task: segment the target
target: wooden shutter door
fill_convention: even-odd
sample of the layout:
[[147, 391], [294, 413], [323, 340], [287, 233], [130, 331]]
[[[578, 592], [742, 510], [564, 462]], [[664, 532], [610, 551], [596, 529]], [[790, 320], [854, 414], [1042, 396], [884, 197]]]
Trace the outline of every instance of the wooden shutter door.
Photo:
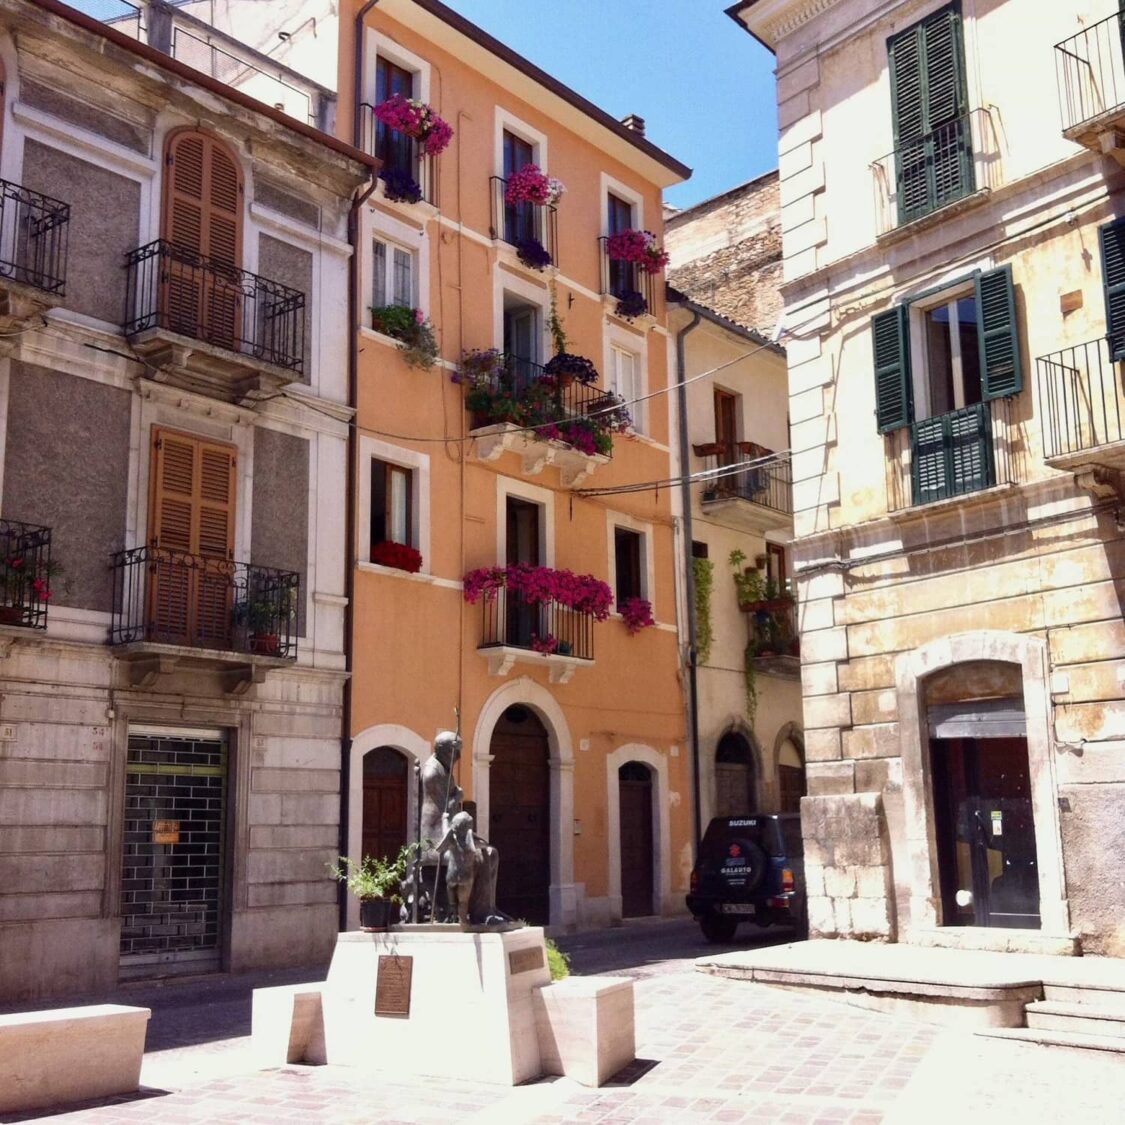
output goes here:
[[1022, 365], [1016, 319], [1014, 289], [1010, 264], [976, 277], [976, 297], [978, 324], [978, 336], [983, 400], [988, 400], [1015, 395], [1022, 391]]
[[965, 116], [966, 103], [960, 17], [954, 9], [945, 9], [924, 22], [925, 91], [926, 129], [931, 139], [927, 147], [931, 165], [932, 185], [931, 207], [937, 207], [961, 197], [972, 190], [972, 152], [969, 122]]
[[222, 445], [200, 442], [199, 446], [198, 511], [198, 537], [196, 550], [203, 560], [199, 573], [196, 621], [198, 642], [208, 647], [230, 648], [231, 616], [233, 601], [233, 558], [235, 489], [236, 479], [234, 450]]
[[1099, 230], [1106, 312], [1107, 337], [1111, 359], [1115, 362], [1125, 359], [1125, 219], [1102, 226]]
[[894, 144], [896, 155], [896, 188], [899, 223], [904, 223], [927, 211], [928, 181], [924, 135], [926, 131], [923, 96], [924, 71], [921, 28], [913, 28], [891, 42], [889, 63], [891, 86]]
[[908, 314], [906, 306], [897, 306], [872, 318], [872, 325], [877, 424], [880, 433], [886, 433], [908, 426], [912, 419], [912, 392], [908, 340]]

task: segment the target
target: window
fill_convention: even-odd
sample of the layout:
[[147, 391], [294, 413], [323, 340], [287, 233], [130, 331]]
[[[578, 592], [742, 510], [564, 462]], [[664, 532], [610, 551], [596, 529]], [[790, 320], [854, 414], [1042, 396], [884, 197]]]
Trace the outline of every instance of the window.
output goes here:
[[610, 366], [608, 383], [611, 390], [626, 402], [633, 420], [633, 428], [639, 432], [643, 431], [643, 402], [637, 401], [642, 397], [640, 356], [616, 345], [611, 345], [609, 350]]
[[618, 612], [629, 598], [645, 598], [643, 576], [643, 537], [641, 533], [627, 528], [614, 527], [616, 602]]
[[696, 541], [692, 540], [691, 551], [693, 558], [705, 559], [709, 558], [709, 546], [706, 542]]
[[993, 483], [990, 401], [1011, 396], [1022, 391], [1022, 371], [1010, 265], [949, 286], [944, 292], [878, 314], [872, 321], [877, 422], [880, 432], [887, 433], [910, 426], [914, 503], [922, 503], [988, 487]]
[[780, 592], [786, 589], [787, 578], [786, 555], [784, 546], [767, 541], [766, 545], [767, 553], [766, 557], [767, 565], [767, 582], [771, 584], [774, 590]]
[[[635, 264], [611, 259], [609, 263], [609, 291], [613, 296], [620, 297], [638, 290]], [[608, 192], [608, 234], [612, 235], [633, 229], [633, 205], [612, 192]]]
[[416, 547], [414, 508], [415, 497], [414, 472], [409, 468], [373, 458], [371, 467], [370, 544], [372, 548], [382, 543], [393, 543]]
[[[505, 217], [504, 240], [512, 244], [538, 237], [536, 207], [528, 202], [514, 204], [505, 203]], [[505, 129], [502, 136], [503, 166], [503, 176], [505, 180], [527, 165], [535, 162], [535, 150], [531, 143]]]
[[[377, 121], [375, 155], [384, 162], [384, 171], [395, 170], [417, 179], [415, 148], [412, 138]], [[392, 62], [385, 57], [379, 56], [376, 61], [376, 105], [397, 94], [409, 99], [414, 97], [414, 73]]]
[[1100, 227], [1099, 232], [1106, 314], [1107, 337], [1112, 361], [1117, 362], [1125, 359], [1125, 219], [1120, 219]]
[[967, 106], [963, 42], [959, 4], [942, 9], [888, 41], [899, 223], [911, 221], [970, 193], [974, 188], [972, 141]]
[[416, 265], [416, 255], [411, 251], [386, 241], [376, 238], [373, 243], [373, 287], [372, 302], [374, 307], [379, 308], [391, 305], [413, 308], [417, 304]]

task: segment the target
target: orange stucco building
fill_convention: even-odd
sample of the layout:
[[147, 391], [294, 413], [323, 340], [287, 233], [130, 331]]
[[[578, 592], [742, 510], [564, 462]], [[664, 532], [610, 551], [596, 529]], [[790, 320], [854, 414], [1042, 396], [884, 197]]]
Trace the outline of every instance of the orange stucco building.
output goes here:
[[[607, 924], [624, 916], [678, 912], [690, 869], [692, 789], [676, 624], [674, 519], [671, 488], [597, 495], [591, 491], [671, 478], [674, 398], [667, 394], [671, 365], [661, 276], [607, 256], [605, 236], [630, 228], [662, 235], [662, 191], [690, 173], [645, 138], [641, 120], [619, 123], [433, 0], [388, 0], [373, 6], [350, 0], [341, 8], [339, 135], [382, 157], [386, 176], [359, 209], [357, 384], [355, 390], [352, 741], [346, 777], [349, 853], [387, 851], [413, 833], [416, 798], [411, 766], [428, 756], [435, 733], [460, 721], [465, 745], [457, 779], [476, 808], [479, 831], [502, 850], [499, 905], [511, 914], [558, 927]], [[462, 580], [469, 571], [511, 564], [591, 575], [612, 588], [611, 614], [600, 622], [587, 602], [538, 601], [504, 571], [503, 587], [469, 605]], [[377, 119], [372, 109], [398, 93], [427, 103], [454, 131], [440, 155]], [[567, 188], [555, 203], [511, 202], [507, 184], [530, 162]], [[439, 356], [431, 368], [410, 364], [399, 337], [415, 332], [398, 308], [418, 309], [432, 325]], [[596, 380], [552, 368], [560, 323], [568, 352], [591, 360]], [[630, 598], [649, 601], [655, 624], [631, 632], [618, 610]], [[625, 432], [605, 433], [617, 402], [628, 403], [633, 423]], [[471, 382], [461, 366], [465, 353], [488, 349]], [[622, 295], [634, 301], [632, 320], [617, 314]], [[545, 269], [526, 264], [539, 250], [552, 256]]]

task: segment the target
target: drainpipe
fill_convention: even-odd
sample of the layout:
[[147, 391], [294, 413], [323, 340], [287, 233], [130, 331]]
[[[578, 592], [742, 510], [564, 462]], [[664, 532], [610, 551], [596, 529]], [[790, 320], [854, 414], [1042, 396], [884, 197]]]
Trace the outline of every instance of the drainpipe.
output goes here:
[[[345, 534], [345, 614], [344, 647], [345, 674], [341, 739], [340, 799], [338, 855], [348, 856], [350, 822], [349, 808], [353, 695], [352, 682], [354, 643], [354, 596], [356, 561], [356, 540], [355, 525], [358, 461], [357, 417], [353, 417], [348, 433]], [[348, 285], [348, 404], [358, 412], [358, 336], [360, 228], [359, 211], [378, 185], [377, 172], [367, 185], [353, 197], [348, 216], [348, 240], [352, 250], [349, 260]], [[354, 81], [354, 145], [358, 148], [362, 142], [360, 105], [363, 19], [379, 0], [369, 0], [356, 17], [356, 57]], [[345, 883], [338, 883], [338, 916], [340, 931], [346, 930], [348, 898]]]
[[676, 333], [677, 379], [678, 443], [681, 472], [680, 483], [683, 526], [686, 612], [688, 631], [689, 725], [691, 744], [692, 785], [694, 837], [693, 846], [694, 860], [702, 836], [700, 778], [699, 721], [697, 695], [697, 624], [694, 569], [692, 550], [693, 526], [689, 472], [688, 409], [686, 378], [685, 337], [701, 322], [700, 312], [692, 310], [692, 321]]

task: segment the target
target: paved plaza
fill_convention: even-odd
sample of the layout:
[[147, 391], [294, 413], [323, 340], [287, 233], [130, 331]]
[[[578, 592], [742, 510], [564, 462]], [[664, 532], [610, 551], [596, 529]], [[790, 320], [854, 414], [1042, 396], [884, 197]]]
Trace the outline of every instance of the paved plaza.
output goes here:
[[[249, 1068], [249, 981], [128, 992], [129, 1002], [154, 1004], [153, 1034], [144, 1067], [142, 1096], [129, 1101], [68, 1110], [48, 1118], [77, 1125], [136, 1122], [200, 1125], [207, 1122], [474, 1123], [653, 1122], [911, 1123], [963, 1118], [996, 1122], [1118, 1122], [1125, 1104], [1125, 1056], [1007, 1042], [864, 1011], [814, 995], [696, 973], [691, 959], [702, 951], [694, 927], [680, 922], [642, 925], [569, 939], [574, 965], [580, 971], [628, 971], [636, 980], [638, 1063], [608, 1088], [589, 1090], [564, 1079], [551, 1079], [513, 1089], [449, 1081], [397, 1081], [388, 1075], [336, 1067], [287, 1067], [258, 1073]], [[456, 1050], [457, 1036], [473, 1034], [451, 1015], [447, 1034], [435, 1040], [435, 1051]]]

